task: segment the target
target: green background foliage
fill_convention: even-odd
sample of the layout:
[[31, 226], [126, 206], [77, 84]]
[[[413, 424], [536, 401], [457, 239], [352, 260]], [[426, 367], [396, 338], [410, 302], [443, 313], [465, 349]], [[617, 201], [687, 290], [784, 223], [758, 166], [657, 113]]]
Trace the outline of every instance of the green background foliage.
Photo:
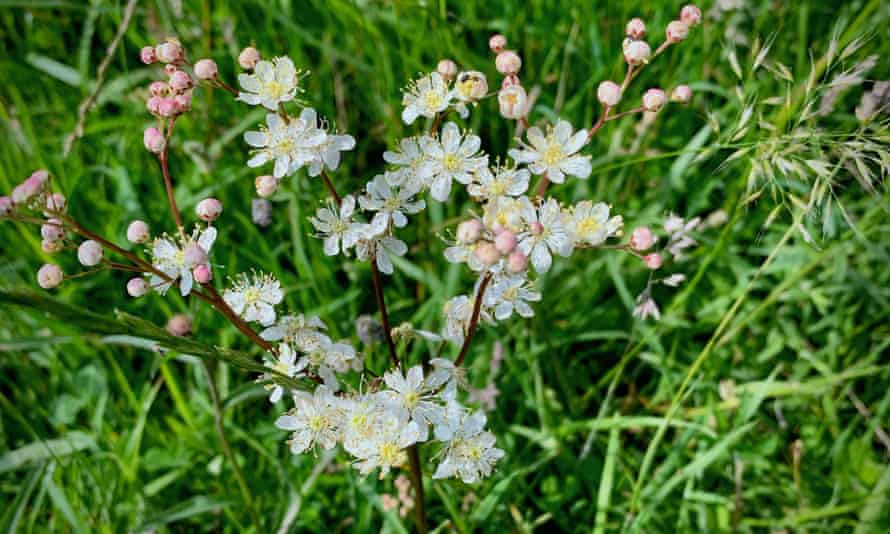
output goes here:
[[[879, 0], [784, 2], [749, 0], [720, 13], [708, 2], [705, 24], [645, 70], [624, 100], [629, 108], [647, 87], [690, 83], [696, 95], [689, 107], [671, 107], [641, 132], [636, 117], [608, 123], [586, 150], [594, 160], [594, 176], [550, 189], [560, 200], [603, 199], [633, 225], [656, 224], [671, 211], [690, 217], [725, 210], [730, 222], [698, 235], [701, 246], [676, 268], [690, 278], [678, 291], [655, 290], [665, 316], [658, 324], [632, 319], [633, 299], [649, 275], [636, 259], [615, 254], [580, 251], [541, 278], [544, 297], [531, 320], [515, 319], [480, 331], [468, 358], [468, 381], [477, 388], [493, 380], [501, 391], [489, 424], [507, 455], [491, 478], [476, 486], [427, 479], [429, 523], [443, 532], [729, 531], [878, 532], [890, 529], [890, 463], [879, 435], [890, 426], [888, 195], [882, 182], [866, 193], [846, 164], [834, 167], [830, 203], [803, 209], [819, 177], [789, 177], [772, 171], [750, 178], [774, 142], [814, 152], [813, 158], [835, 163], [838, 144], [865, 134], [880, 145], [878, 167], [888, 168], [886, 121], [862, 126], [852, 113], [868, 83], [843, 90], [828, 117], [807, 116], [806, 78], [828, 53], [861, 38], [859, 51], [834, 59], [841, 71], [876, 53], [869, 79], [887, 79], [889, 6]], [[245, 365], [261, 360], [254, 347], [203, 303], [173, 295], [129, 299], [124, 290], [126, 275], [107, 272], [65, 283], [51, 294], [30, 292], [40, 263], [58, 260], [68, 273], [77, 271], [74, 254], [45, 255], [35, 226], [3, 221], [0, 231], [0, 528], [12, 531], [275, 531], [285, 521], [292, 531], [411, 531], [411, 521], [382, 510], [379, 494], [394, 493], [391, 479], [362, 478], [339, 456], [323, 452], [292, 457], [273, 423], [278, 413]], [[128, 220], [145, 218], [156, 232], [173, 230], [157, 163], [142, 147], [142, 130], [153, 122], [143, 107], [147, 83], [160, 73], [139, 63], [139, 48], [175, 34], [193, 58], [214, 57], [225, 80], [234, 81], [238, 50], [253, 43], [267, 56], [287, 55], [310, 72], [302, 98], [359, 142], [332, 177], [341, 193], [359, 188], [382, 169], [381, 151], [418, 130], [400, 121], [400, 87], [445, 56], [498, 80], [486, 39], [500, 31], [523, 57], [522, 83], [541, 92], [530, 121], [541, 124], [562, 116], [578, 127], [595, 122], [597, 83], [621, 78], [623, 25], [633, 15], [646, 19], [656, 44], [681, 2], [559, 2], [542, 0], [393, 2], [204, 0], [142, 0], [109, 68], [96, 108], [87, 116], [85, 133], [66, 158], [61, 147], [77, 121], [77, 105], [93, 91], [97, 67], [121, 22], [124, 2], [0, 0], [0, 120], [0, 187], [5, 193], [39, 167], [49, 169], [70, 201], [70, 213], [89, 228], [123, 244]], [[336, 337], [354, 337], [354, 318], [375, 311], [368, 266], [326, 257], [307, 220], [326, 192], [302, 170], [274, 198], [273, 225], [260, 229], [249, 219], [254, 180], [241, 134], [261, 121], [263, 113], [203, 87], [195, 92], [194, 110], [178, 122], [171, 158], [178, 202], [189, 222], [198, 199], [214, 195], [226, 206], [213, 256], [218, 279], [253, 268], [278, 274], [287, 292], [286, 309], [322, 316]], [[470, 207], [463, 192], [447, 204], [432, 203], [403, 236], [412, 248], [384, 290], [394, 321], [437, 330], [444, 300], [469, 291], [473, 280], [465, 268], [444, 263], [441, 239]], [[262, 524], [255, 526], [214, 430], [213, 404], [196, 357], [209, 358], [222, 398], [224, 424]], [[503, 157], [514, 132], [489, 98], [464, 123], [482, 136], [485, 151]], [[177, 312], [194, 317], [194, 342], [173, 341], [156, 328]], [[759, 106], [748, 130], [734, 134], [746, 106], [780, 96], [779, 106]], [[384, 347], [363, 347], [373, 369], [385, 368]], [[497, 342], [506, 356], [496, 377], [488, 369]], [[772, 41], [764, 68], [752, 69], [763, 43]], [[431, 347], [419, 343], [409, 351], [414, 362]]]

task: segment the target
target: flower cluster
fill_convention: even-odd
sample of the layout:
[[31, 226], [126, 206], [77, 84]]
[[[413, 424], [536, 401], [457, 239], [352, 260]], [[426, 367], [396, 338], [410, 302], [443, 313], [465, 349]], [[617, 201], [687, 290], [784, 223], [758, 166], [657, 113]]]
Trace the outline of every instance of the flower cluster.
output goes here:
[[[559, 200], [548, 187], [592, 176], [591, 156], [584, 153], [593, 135], [608, 122], [636, 112], [652, 119], [669, 101], [667, 92], [655, 87], [644, 92], [641, 107], [613, 114], [638, 72], [671, 45], [682, 41], [701, 18], [700, 10], [688, 5], [666, 29], [666, 41], [653, 52], [645, 40], [646, 26], [639, 18], [627, 23], [623, 54], [629, 68], [622, 84], [605, 81], [596, 90], [603, 111], [595, 124], [577, 129], [565, 118], [549, 124], [529, 123], [533, 105], [518, 77], [523, 61], [500, 34], [490, 38], [495, 70], [504, 78], [496, 95], [499, 115], [516, 123], [517, 141], [503, 156], [492, 158], [482, 150], [482, 139], [448, 116], [466, 117], [490, 95], [486, 74], [479, 70], [461, 70], [448, 58], [405, 88], [401, 118], [409, 126], [422, 117], [430, 124], [383, 153], [385, 169], [342, 197], [327, 172], [339, 169], [342, 152], [355, 148], [355, 138], [338, 132], [299, 99], [303, 74], [287, 56], [264, 60], [253, 46], [243, 49], [238, 58], [240, 91], [223, 82], [217, 64], [207, 57], [191, 65], [181, 44], [173, 39], [140, 50], [144, 64], [162, 63], [167, 80], [151, 82], [146, 105], [159, 124], [144, 131], [144, 145], [159, 160], [175, 230], [152, 237], [148, 222], [133, 220], [125, 232], [131, 245], [148, 245], [147, 251], [128, 250], [94, 234], [66, 214], [66, 197], [52, 190], [48, 171], [37, 171], [0, 201], [0, 217], [41, 224], [42, 249], [49, 254], [75, 247], [81, 265], [134, 273], [125, 288], [133, 298], [174, 287], [209, 304], [261, 349], [266, 364], [258, 380], [267, 388], [272, 404], [291, 398], [294, 407], [276, 420], [277, 427], [290, 433], [288, 443], [293, 454], [342, 446], [362, 475], [378, 471], [381, 476], [412, 461], [413, 481], [422, 480], [415, 449], [422, 443], [438, 443], [434, 478], [458, 478], [470, 484], [489, 476], [504, 452], [495, 446], [495, 436], [485, 428], [487, 416], [462, 404], [463, 396], [493, 406], [497, 388], [491, 381], [484, 390], [473, 390], [463, 378], [463, 362], [478, 324], [532, 317], [554, 259], [612, 249], [633, 256], [650, 276], [632, 315], [644, 318], [661, 316], [652, 294], [654, 286], [675, 287], [685, 279], [681, 273], [659, 276], [667, 260], [680, 260], [696, 243], [694, 233], [708, 224], [671, 215], [664, 221], [662, 237], [645, 226], [636, 227], [625, 242], [624, 219], [605, 202], [588, 199], [572, 202]], [[375, 374], [349, 340], [334, 340], [320, 318], [282, 311], [286, 290], [272, 273], [232, 273], [227, 286], [218, 290], [210, 255], [223, 205], [212, 197], [195, 204], [196, 223], [188, 233], [177, 206], [168, 162], [176, 119], [190, 109], [195, 81], [229, 93], [236, 101], [268, 110], [261, 126], [243, 135], [251, 154], [246, 166], [257, 169], [271, 163], [271, 174], [254, 177], [253, 219], [262, 226], [270, 222], [273, 197], [284, 179], [305, 168], [309, 177], [320, 177], [330, 198], [309, 218], [325, 254], [369, 262], [382, 323], [378, 335], [385, 340], [391, 366]], [[477, 207], [446, 236], [445, 261], [467, 265], [475, 279], [472, 291], [446, 300], [438, 332], [420, 330], [407, 323], [390, 327], [379, 273], [392, 274], [409, 247], [398, 235], [426, 208], [426, 194], [439, 203], [467, 196]], [[440, 342], [439, 353], [426, 364], [411, 366], [395, 343], [414, 339]], [[55, 288], [66, 277], [58, 265], [46, 264], [37, 273], [39, 285]], [[192, 323], [185, 315], [169, 320], [167, 330], [177, 336], [192, 335]], [[689, 87], [681, 84], [670, 91], [670, 101], [685, 103], [692, 97]], [[447, 340], [461, 347], [455, 360], [442, 357]], [[406, 487], [399, 487], [404, 510], [414, 506]], [[126, 260], [122, 263], [105, 258], [112, 253]]]
[[470, 411], [458, 402], [449, 383], [455, 380], [449, 360], [432, 359], [433, 370], [425, 376], [420, 366], [412, 367], [404, 374], [398, 369], [386, 373], [382, 379], [387, 387], [378, 391], [338, 395], [329, 385], [318, 386], [313, 393], [295, 391], [292, 398], [296, 407], [276, 420], [276, 427], [292, 432], [288, 442], [292, 453], [299, 454], [313, 448], [330, 449], [339, 444], [354, 458], [354, 465], [363, 475], [379, 470], [381, 479], [393, 469], [404, 466], [408, 459], [408, 449], [418, 443], [430, 441], [438, 442], [442, 445], [441, 459], [433, 478], [457, 477], [468, 483], [473, 483], [490, 474], [494, 465], [503, 455], [503, 451], [494, 446], [494, 436], [484, 429], [486, 418], [480, 411]]

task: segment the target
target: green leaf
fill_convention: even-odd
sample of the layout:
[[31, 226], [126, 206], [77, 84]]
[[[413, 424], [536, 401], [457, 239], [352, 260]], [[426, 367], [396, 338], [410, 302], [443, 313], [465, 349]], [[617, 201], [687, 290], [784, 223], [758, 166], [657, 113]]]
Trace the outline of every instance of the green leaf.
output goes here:
[[0, 457], [0, 473], [22, 468], [32, 462], [65, 456], [79, 451], [97, 449], [96, 439], [92, 435], [79, 431], [71, 431], [63, 437], [49, 440], [33, 442], [14, 450], [7, 452]]

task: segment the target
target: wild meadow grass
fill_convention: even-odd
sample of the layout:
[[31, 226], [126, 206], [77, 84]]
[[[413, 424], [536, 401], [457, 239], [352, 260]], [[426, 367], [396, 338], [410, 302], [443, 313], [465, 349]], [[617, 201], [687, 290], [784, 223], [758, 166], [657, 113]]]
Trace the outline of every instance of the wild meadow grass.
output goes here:
[[[688, 281], [672, 294], [656, 289], [663, 317], [657, 322], [633, 318], [634, 297], [650, 274], [635, 258], [598, 251], [559, 263], [544, 275], [534, 317], [479, 330], [467, 360], [467, 380], [477, 389], [492, 383], [500, 390], [487, 422], [505, 453], [493, 475], [480, 484], [426, 479], [430, 530], [441, 532], [886, 532], [890, 527], [890, 225], [887, 96], [867, 118], [860, 99], [888, 77], [890, 6], [880, 0], [779, 2], [717, 0], [703, 3], [704, 23], [644, 71], [627, 97], [635, 103], [645, 88], [689, 83], [695, 95], [689, 107], [673, 107], [649, 125], [632, 116], [608, 123], [584, 151], [593, 156], [593, 175], [558, 188], [563, 201], [594, 197], [620, 209], [628, 226], [658, 225], [667, 213], [714, 218], [682, 265]], [[392, 478], [361, 477], [335, 450], [291, 456], [274, 421], [279, 414], [247, 367], [261, 358], [235, 329], [202, 303], [175, 295], [128, 298], [121, 273], [101, 272], [47, 292], [37, 289], [34, 272], [49, 260], [32, 225], [2, 221], [0, 236], [0, 528], [10, 532], [275, 531], [412, 532], [412, 519], [384, 509], [381, 495], [396, 493]], [[577, 127], [593, 124], [599, 113], [597, 85], [624, 75], [621, 47], [626, 20], [638, 15], [658, 29], [675, 17], [682, 2], [416, 1], [139, 1], [77, 140], [65, 151], [81, 102], [95, 92], [98, 68], [121, 25], [125, 2], [0, 0], [0, 120], [0, 189], [5, 194], [37, 168], [49, 169], [70, 201], [70, 214], [96, 232], [124, 244], [127, 224], [138, 217], [161, 229], [170, 220], [157, 160], [142, 147], [142, 131], [153, 122], [145, 110], [145, 86], [157, 74], [139, 62], [139, 48], [175, 34], [198, 57], [215, 58], [225, 79], [234, 80], [238, 51], [251, 43], [267, 55], [287, 55], [310, 72], [303, 97], [358, 141], [333, 177], [344, 190], [357, 189], [383, 169], [382, 152], [412, 132], [400, 119], [402, 88], [443, 58], [493, 73], [488, 37], [502, 32], [523, 57], [522, 83], [539, 97], [528, 120], [533, 124], [567, 118]], [[323, 318], [334, 338], [356, 337], [355, 318], [377, 312], [368, 266], [326, 257], [309, 221], [326, 190], [303, 173], [284, 182], [267, 228], [252, 223], [253, 176], [242, 134], [263, 120], [265, 112], [236, 103], [225, 92], [200, 89], [194, 110], [178, 122], [171, 158], [176, 200], [185, 214], [210, 195], [226, 206], [213, 259], [233, 274], [254, 268], [279, 275], [288, 309]], [[411, 248], [384, 289], [393, 321], [436, 330], [444, 302], [473, 283], [468, 270], [442, 262], [442, 239], [468, 210], [463, 196], [446, 203], [431, 203], [407, 233]], [[505, 155], [515, 127], [497, 116], [497, 103], [487, 99], [467, 120], [488, 153]], [[173, 339], [160, 328], [178, 312], [193, 317], [193, 339]], [[380, 342], [365, 350], [370, 366], [386, 365], [386, 348]], [[427, 345], [417, 343], [408, 354], [416, 364]], [[209, 382], [199, 358], [211, 361]], [[223, 425], [231, 453], [217, 435]]]

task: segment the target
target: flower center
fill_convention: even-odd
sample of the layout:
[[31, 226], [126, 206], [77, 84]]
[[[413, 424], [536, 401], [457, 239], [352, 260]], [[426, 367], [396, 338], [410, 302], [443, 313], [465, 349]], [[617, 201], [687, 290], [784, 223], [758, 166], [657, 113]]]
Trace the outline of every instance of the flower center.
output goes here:
[[385, 442], [380, 445], [379, 450], [380, 463], [386, 465], [397, 466], [403, 463], [404, 455], [401, 449], [393, 442]]
[[398, 210], [400, 202], [398, 198], [394, 197], [390, 197], [384, 201], [384, 207], [386, 210], [393, 211]]
[[506, 184], [499, 180], [496, 180], [491, 183], [490, 190], [493, 195], [498, 196], [502, 195], [506, 190]]
[[543, 162], [548, 166], [553, 166], [559, 163], [563, 159], [564, 155], [561, 145], [553, 143], [548, 146], [543, 155]]
[[420, 395], [415, 391], [410, 391], [404, 395], [404, 400], [406, 405], [409, 409], [413, 409], [416, 406], [420, 399]]
[[273, 99], [278, 99], [282, 96], [285, 91], [285, 85], [273, 80], [266, 83], [264, 88], [266, 93]]
[[516, 299], [518, 294], [518, 288], [516, 287], [511, 287], [504, 291], [503, 296], [505, 300], [509, 300], [511, 301]]
[[447, 170], [452, 172], [458, 170], [460, 166], [460, 161], [458, 157], [454, 154], [449, 153], [444, 156], [443, 161], [443, 167]]
[[257, 303], [261, 300], [261, 291], [257, 288], [251, 287], [244, 290], [244, 296], [245, 302], [249, 305]]
[[442, 96], [434, 90], [430, 90], [425, 93], [423, 97], [423, 101], [426, 107], [430, 109], [437, 109], [441, 107], [442, 101]]
[[602, 226], [595, 218], [591, 217], [587, 217], [580, 222], [577, 227], [577, 233], [582, 236], [591, 236], [598, 232], [602, 227]]
[[326, 424], [325, 417], [317, 415], [310, 418], [308, 422], [308, 427], [314, 432], [319, 432], [325, 428]]

